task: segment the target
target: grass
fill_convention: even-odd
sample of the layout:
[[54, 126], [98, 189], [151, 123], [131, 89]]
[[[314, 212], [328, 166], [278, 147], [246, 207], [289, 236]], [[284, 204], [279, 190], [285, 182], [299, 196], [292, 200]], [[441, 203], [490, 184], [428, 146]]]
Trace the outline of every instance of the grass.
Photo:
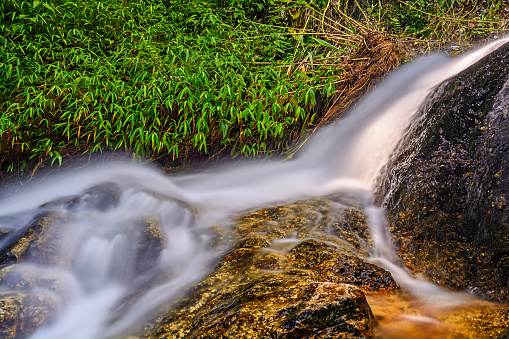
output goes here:
[[185, 159], [204, 154], [264, 156], [282, 152], [301, 136], [317, 126], [333, 121], [357, 99], [358, 95], [384, 74], [406, 58], [405, 48], [397, 41], [448, 41], [457, 36], [464, 39], [505, 28], [507, 21], [497, 19], [507, 6], [498, 1], [439, 1], [435, 6], [426, 1], [346, 1], [334, 6], [332, 1], [305, 2], [300, 0], [217, 1], [133, 0], [4, 0], [0, 5], [0, 171], [27, 171], [41, 163], [58, 164], [74, 155], [95, 153], [107, 150], [127, 152], [134, 156], [169, 161]]
[[181, 3], [143, 0], [67, 1], [38, 1], [8, 0], [0, 10], [2, 17], [1, 35], [0, 78], [5, 79], [0, 85], [1, 111], [1, 149], [4, 156], [23, 155], [32, 158], [48, 157], [59, 164], [65, 155], [87, 152], [100, 152], [106, 149], [130, 151], [139, 156], [154, 158], [169, 153], [175, 158], [194, 152], [218, 152], [226, 149], [233, 155], [250, 155], [284, 147], [288, 136], [297, 135], [315, 120], [306, 113], [315, 102], [316, 91], [320, 91], [329, 96], [335, 91], [334, 76], [342, 70], [324, 66], [308, 71], [290, 71], [289, 50], [319, 60], [312, 47], [302, 45], [290, 34], [282, 35], [276, 27], [249, 21], [254, 26], [246, 31], [246, 23], [229, 21], [199, 2], [187, 2], [187, 13], [182, 12]]

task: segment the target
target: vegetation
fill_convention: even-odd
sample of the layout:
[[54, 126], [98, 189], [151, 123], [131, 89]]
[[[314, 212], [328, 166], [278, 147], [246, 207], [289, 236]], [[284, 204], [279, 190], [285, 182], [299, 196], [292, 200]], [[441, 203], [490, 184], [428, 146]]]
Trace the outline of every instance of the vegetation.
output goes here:
[[202, 154], [265, 155], [282, 151], [310, 129], [335, 119], [375, 80], [407, 58], [405, 42], [419, 47], [423, 43], [468, 39], [506, 28], [507, 20], [502, 16], [509, 8], [501, 1], [444, 0], [438, 1], [365, 1], [239, 0], [3, 0], [0, 5], [0, 171], [26, 170], [43, 161], [59, 164], [71, 155], [120, 149], [138, 157], [167, 160], [184, 159]]

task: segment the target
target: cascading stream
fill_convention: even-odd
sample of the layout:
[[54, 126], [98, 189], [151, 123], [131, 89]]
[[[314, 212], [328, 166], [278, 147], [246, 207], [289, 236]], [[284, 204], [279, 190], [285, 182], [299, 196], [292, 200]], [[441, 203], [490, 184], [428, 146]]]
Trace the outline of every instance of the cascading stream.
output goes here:
[[[0, 203], [0, 220], [2, 228], [12, 229], [11, 237], [19, 235], [39, 214], [52, 213], [59, 216], [58, 234], [60, 263], [45, 265], [32, 263], [20, 264], [15, 269], [39, 278], [34, 281], [53, 279], [61, 285], [60, 293], [40, 282], [31, 287], [31, 292], [44, 291], [52, 295], [58, 305], [58, 316], [33, 335], [32, 339], [67, 338], [86, 339], [111, 338], [129, 331], [160, 306], [170, 304], [208, 272], [208, 267], [223, 252], [207, 247], [209, 237], [206, 231], [210, 226], [228, 225], [228, 219], [233, 212], [262, 207], [300, 199], [346, 192], [357, 197], [367, 213], [373, 239], [372, 259], [391, 272], [400, 285], [424, 299], [429, 295], [444, 294], [444, 303], [453, 302], [446, 291], [430, 283], [416, 280], [396, 264], [397, 260], [386, 225], [383, 211], [374, 205], [372, 194], [376, 178], [420, 106], [433, 88], [508, 41], [504, 38], [461, 57], [452, 59], [441, 56], [434, 56], [416, 61], [394, 72], [341, 121], [320, 131], [310, 139], [301, 153], [293, 160], [285, 162], [272, 161], [216, 169], [203, 173], [169, 177], [151, 168], [124, 164], [93, 168], [86, 171], [48, 179]], [[132, 234], [136, 234], [135, 223], [155, 216], [167, 240], [156, 260], [147, 267], [139, 264], [140, 259], [132, 250], [140, 245]], [[83, 193], [91, 187], [106, 184], [115, 186], [118, 202], [102, 209], [93, 192]], [[0, 244], [1, 253], [12, 238], [5, 237]], [[126, 298], [130, 300], [130, 307], [124, 308]], [[2, 289], [8, 290], [5, 280]], [[129, 299], [137, 291], [138, 297]], [[162, 283], [150, 284], [154, 280]]]

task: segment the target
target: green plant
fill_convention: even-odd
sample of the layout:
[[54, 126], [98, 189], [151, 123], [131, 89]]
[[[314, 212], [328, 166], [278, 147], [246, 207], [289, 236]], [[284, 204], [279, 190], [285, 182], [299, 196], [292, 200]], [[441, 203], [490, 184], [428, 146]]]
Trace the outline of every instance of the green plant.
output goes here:
[[[314, 117], [306, 114], [314, 104], [313, 92], [324, 91], [330, 97], [334, 92], [335, 82], [321, 78], [339, 71], [332, 66], [315, 67], [311, 70], [288, 72], [300, 55], [313, 55], [316, 61], [328, 47], [315, 43], [302, 45], [286, 30], [274, 25], [279, 19], [267, 19], [275, 2], [257, 3], [228, 1], [82, 0], [71, 2], [60, 0], [37, 1], [7, 0], [1, 6], [0, 98], [2, 151], [13, 156], [24, 154], [31, 159], [50, 158], [52, 163], [60, 163], [67, 154], [102, 151], [106, 149], [130, 151], [139, 156], [156, 158], [169, 153], [175, 158], [194, 152], [212, 153], [227, 150], [233, 154], [251, 155], [284, 148], [289, 140], [314, 122]], [[256, 22], [263, 13], [263, 23]]]
[[[131, 152], [135, 157], [179, 159], [199, 154], [266, 155], [283, 151], [297, 138], [322, 121], [321, 115], [336, 101], [347, 107], [358, 92], [366, 88], [366, 81], [347, 72], [367, 69], [374, 55], [350, 58], [366, 46], [366, 37], [391, 34], [401, 38], [445, 38], [457, 30], [476, 34], [504, 27], [505, 21], [496, 21], [495, 16], [503, 6], [500, 1], [471, 2], [444, 0], [433, 3], [421, 0], [384, 2], [373, 0], [326, 1], [282, 0], [73, 0], [3, 0], [0, 4], [0, 150], [3, 154], [0, 169], [14, 170], [27, 167], [30, 159], [38, 164], [45, 159], [58, 165], [69, 156], [110, 150]], [[387, 69], [399, 63], [394, 61]]]

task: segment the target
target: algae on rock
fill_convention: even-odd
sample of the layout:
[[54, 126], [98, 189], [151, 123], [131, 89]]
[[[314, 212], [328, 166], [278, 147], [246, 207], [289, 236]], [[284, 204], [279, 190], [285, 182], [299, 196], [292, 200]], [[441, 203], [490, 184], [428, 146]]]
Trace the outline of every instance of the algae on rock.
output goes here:
[[356, 203], [323, 199], [313, 199], [284, 206], [268, 208], [242, 216], [233, 226], [234, 242], [233, 248], [227, 252], [208, 276], [188, 293], [187, 297], [144, 329], [144, 338], [315, 338], [345, 338], [370, 336], [376, 323], [363, 292], [370, 291], [390, 291], [398, 288], [390, 273], [365, 259], [371, 242], [365, 218], [361, 208]]
[[435, 282], [459, 288], [469, 288], [491, 299], [509, 302], [509, 205], [505, 202], [509, 194], [509, 162], [507, 158], [509, 150], [509, 81], [508, 43], [494, 52], [438, 87], [420, 112], [420, 120], [409, 133], [387, 168], [379, 194], [387, 207], [390, 230], [396, 236], [401, 256], [412, 269], [432, 277]]

